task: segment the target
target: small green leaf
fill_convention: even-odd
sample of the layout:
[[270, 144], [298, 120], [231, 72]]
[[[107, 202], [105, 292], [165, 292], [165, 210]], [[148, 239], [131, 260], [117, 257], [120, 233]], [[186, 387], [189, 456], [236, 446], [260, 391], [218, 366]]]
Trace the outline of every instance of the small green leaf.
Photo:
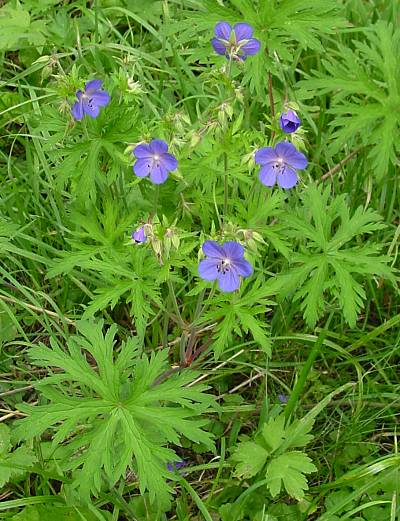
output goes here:
[[6, 424], [2, 423], [0, 425], [0, 457], [4, 456], [9, 452], [11, 448], [10, 437], [10, 430], [9, 428]]
[[266, 476], [268, 481], [267, 485], [273, 498], [280, 493], [283, 485], [287, 493], [292, 497], [300, 501], [304, 496], [304, 491], [308, 489], [307, 481], [305, 475], [316, 471], [317, 469], [308, 456], [300, 451], [293, 451], [281, 455], [271, 461], [268, 466]]
[[257, 443], [251, 441], [247, 441], [239, 444], [232, 458], [233, 461], [237, 462], [235, 473], [236, 477], [248, 478], [252, 477], [262, 470], [268, 458], [268, 452]]
[[264, 424], [262, 430], [262, 435], [265, 442], [269, 448], [271, 453], [280, 447], [285, 437], [285, 418], [284, 413], [274, 418], [269, 419], [268, 423]]
[[23, 446], [8, 454], [0, 456], [0, 488], [4, 486], [8, 482], [13, 479], [23, 476], [32, 466], [37, 460], [35, 455], [32, 450], [24, 446]]

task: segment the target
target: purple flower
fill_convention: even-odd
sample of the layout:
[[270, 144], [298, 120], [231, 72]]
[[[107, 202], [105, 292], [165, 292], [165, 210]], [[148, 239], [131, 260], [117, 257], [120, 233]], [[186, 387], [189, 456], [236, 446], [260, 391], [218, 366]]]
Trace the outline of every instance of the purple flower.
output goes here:
[[301, 123], [300, 119], [297, 115], [295, 111], [289, 110], [286, 112], [281, 114], [279, 121], [280, 126], [283, 131], [288, 134], [295, 132], [299, 127]]
[[201, 278], [208, 281], [213, 281], [217, 279], [220, 290], [226, 292], [231, 292], [237, 290], [240, 284], [240, 276], [247, 277], [253, 273], [253, 269], [250, 263], [244, 259], [244, 250], [243, 246], [236, 242], [231, 241], [225, 242], [222, 246], [216, 242], [208, 240], [204, 243], [202, 247], [204, 254], [208, 257], [200, 262], [198, 270]]
[[248, 23], [238, 23], [234, 25], [233, 30], [229, 23], [225, 22], [218, 22], [215, 27], [215, 38], [212, 39], [211, 42], [216, 53], [221, 55], [225, 55], [228, 59], [233, 58], [237, 60], [243, 61], [250, 55], [254, 55], [259, 52], [261, 45], [259, 40], [252, 37], [253, 33], [253, 29]]
[[137, 243], [143, 243], [147, 241], [147, 236], [146, 238], [144, 226], [141, 227], [136, 230], [137, 231], [132, 232], [132, 240], [133, 240]]
[[166, 181], [169, 173], [177, 168], [178, 162], [174, 156], [168, 153], [168, 145], [162, 140], [152, 140], [150, 144], [139, 144], [134, 150], [134, 155], [136, 156], [137, 160], [132, 169], [137, 177], [145, 177], [150, 174], [151, 181], [155, 184], [161, 184]]
[[78, 100], [72, 107], [71, 112], [75, 120], [81, 120], [84, 116], [86, 114], [95, 119], [99, 115], [100, 107], [108, 105], [110, 98], [109, 94], [101, 89], [102, 85], [102, 80], [91, 80], [85, 84], [85, 91], [78, 90], [76, 93]]
[[283, 404], [287, 404], [289, 399], [287, 395], [283, 394], [278, 394], [277, 397], [280, 403]]
[[168, 463], [167, 466], [168, 471], [173, 472], [178, 470], [186, 466], [188, 464], [183, 460], [175, 462], [171, 463]]
[[255, 162], [262, 165], [259, 175], [260, 181], [266, 186], [272, 187], [276, 183], [281, 187], [285, 189], [290, 189], [296, 185], [298, 178], [296, 170], [302, 170], [307, 167], [308, 161], [305, 155], [297, 150], [293, 144], [285, 141], [277, 144], [275, 148], [269, 147], [262, 148], [255, 153]]

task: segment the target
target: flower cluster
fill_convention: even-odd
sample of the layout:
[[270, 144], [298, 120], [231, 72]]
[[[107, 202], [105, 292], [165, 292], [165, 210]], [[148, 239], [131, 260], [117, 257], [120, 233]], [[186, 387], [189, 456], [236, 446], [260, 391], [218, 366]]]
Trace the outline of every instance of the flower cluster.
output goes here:
[[[229, 241], [222, 244], [209, 240], [201, 246], [206, 257], [199, 263], [199, 276], [207, 281], [218, 281], [219, 290], [231, 292], [239, 289], [241, 277], [249, 277], [253, 272], [252, 266], [244, 257], [244, 250], [240, 243]], [[293, 188], [299, 179], [296, 171], [306, 169], [308, 162], [306, 156], [297, 150], [293, 144], [287, 141], [282, 141], [273, 146], [261, 148], [255, 154], [255, 162], [261, 166], [259, 177], [262, 184], [271, 188], [276, 184], [285, 189]], [[138, 177], [149, 177], [153, 184], [159, 185], [166, 181], [170, 172], [176, 170], [179, 161], [169, 151], [168, 143], [161, 139], [154, 139], [149, 143], [139, 143], [132, 152], [136, 160], [133, 166], [133, 172]], [[227, 22], [222, 21], [215, 25], [215, 37], [210, 41], [217, 54], [225, 56], [228, 60], [245, 61], [247, 57], [257, 54], [261, 47], [260, 41], [253, 37], [253, 28], [245, 22], [236, 23], [233, 27]], [[103, 80], [92, 80], [86, 83], [84, 91], [78, 90], [76, 94], [77, 100], [71, 108], [71, 113], [75, 120], [80, 120], [86, 115], [96, 119], [101, 109], [110, 103], [110, 95], [102, 89]], [[280, 115], [279, 124], [282, 131], [286, 134], [291, 134], [297, 131], [301, 123], [300, 119], [294, 110], [289, 109]], [[132, 232], [132, 241], [138, 245], [147, 242], [146, 226], [142, 225]]]

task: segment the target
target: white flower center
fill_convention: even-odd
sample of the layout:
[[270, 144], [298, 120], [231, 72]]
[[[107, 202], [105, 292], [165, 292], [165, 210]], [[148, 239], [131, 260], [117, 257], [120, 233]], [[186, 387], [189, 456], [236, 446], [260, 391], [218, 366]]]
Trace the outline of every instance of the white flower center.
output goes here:
[[224, 274], [230, 270], [231, 262], [231, 260], [227, 258], [225, 258], [221, 260], [221, 261], [217, 266], [217, 271], [220, 273]]
[[272, 166], [274, 166], [272, 167], [278, 171], [278, 173], [282, 173], [285, 167], [284, 159], [280, 157], [278, 158], [277, 158]]
[[160, 156], [156, 154], [153, 156], [154, 161], [159, 161], [160, 160]]

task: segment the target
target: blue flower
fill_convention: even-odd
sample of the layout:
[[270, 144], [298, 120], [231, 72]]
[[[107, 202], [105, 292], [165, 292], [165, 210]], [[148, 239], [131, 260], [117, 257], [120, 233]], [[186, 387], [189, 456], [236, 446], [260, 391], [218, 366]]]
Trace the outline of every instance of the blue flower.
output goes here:
[[287, 395], [283, 394], [278, 394], [277, 397], [280, 403], [283, 404], [287, 404], [289, 399]]
[[212, 39], [211, 42], [216, 53], [221, 55], [225, 55], [228, 59], [232, 58], [237, 60], [244, 61], [248, 56], [257, 54], [259, 52], [261, 45], [259, 40], [253, 37], [253, 29], [248, 23], [238, 23], [232, 28], [230, 24], [226, 22], [218, 22], [215, 27], [215, 38]]
[[202, 247], [204, 254], [208, 257], [200, 262], [198, 270], [201, 278], [208, 281], [218, 280], [218, 284], [221, 291], [230, 292], [237, 290], [240, 284], [240, 276], [247, 277], [253, 273], [253, 269], [250, 263], [244, 257], [244, 247], [235, 241], [228, 241], [221, 245], [214, 241], [209, 240], [204, 243]]
[[178, 461], [173, 463], [168, 463], [167, 466], [168, 471], [173, 472], [179, 470], [187, 465], [187, 463], [183, 460]]
[[301, 121], [296, 112], [292, 110], [288, 110], [287, 112], [281, 114], [279, 121], [280, 126], [283, 131], [288, 134], [295, 132], [299, 128]]
[[289, 189], [295, 186], [298, 180], [297, 171], [305, 169], [308, 165], [308, 161], [305, 155], [297, 150], [293, 144], [285, 141], [277, 144], [275, 148], [267, 147], [258, 150], [255, 155], [255, 162], [262, 165], [259, 175], [260, 181], [266, 186], [271, 187], [276, 184], [285, 189]]
[[109, 94], [101, 89], [102, 85], [102, 80], [91, 80], [85, 84], [85, 91], [78, 90], [76, 93], [78, 100], [72, 107], [71, 112], [75, 120], [81, 120], [84, 116], [86, 114], [93, 118], [97, 118], [100, 111], [100, 107], [106, 106], [110, 102], [110, 98]]
[[178, 165], [178, 161], [173, 155], [168, 153], [168, 145], [162, 140], [152, 140], [150, 144], [141, 144], [136, 147], [133, 152], [137, 159], [137, 160], [133, 167], [133, 170], [136, 176], [143, 177], [150, 175], [150, 180], [155, 184], [162, 184], [167, 180], [169, 172], [175, 170]]
[[145, 235], [145, 231], [144, 226], [141, 227], [136, 230], [137, 231], [132, 232], [132, 240], [136, 242], [137, 243], [143, 243], [147, 241], [147, 236]]

